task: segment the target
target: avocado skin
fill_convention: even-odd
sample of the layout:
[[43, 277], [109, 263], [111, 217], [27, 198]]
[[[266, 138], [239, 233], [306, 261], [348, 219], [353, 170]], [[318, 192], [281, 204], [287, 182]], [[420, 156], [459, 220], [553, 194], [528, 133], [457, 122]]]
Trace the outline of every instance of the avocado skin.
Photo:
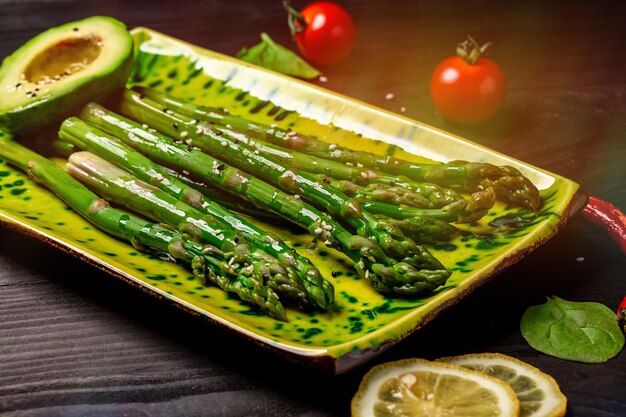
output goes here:
[[[4, 131], [18, 136], [27, 135], [48, 127], [54, 127], [89, 101], [103, 101], [112, 95], [122, 90], [125, 86], [133, 67], [133, 53], [132, 38], [123, 23], [115, 19], [108, 17], [95, 16], [76, 22], [67, 23], [61, 26], [80, 24], [89, 20], [104, 19], [115, 24], [127, 34], [128, 45], [120, 45], [128, 49], [128, 54], [121, 63], [102, 68], [98, 73], [87, 77], [77, 73], [70, 86], [66, 86], [62, 89], [50, 89], [54, 93], [49, 97], [27, 102], [22, 105], [0, 113], [0, 128]], [[2, 66], [12, 65], [19, 60], [21, 53], [36, 37], [22, 46], [3, 61]], [[44, 35], [47, 31], [39, 35]]]

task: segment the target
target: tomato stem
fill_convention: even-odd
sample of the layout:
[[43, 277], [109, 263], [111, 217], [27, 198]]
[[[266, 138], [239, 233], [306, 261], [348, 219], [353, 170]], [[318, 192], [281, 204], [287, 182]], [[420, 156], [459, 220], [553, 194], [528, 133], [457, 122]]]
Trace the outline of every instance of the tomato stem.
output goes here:
[[293, 8], [290, 4], [288, 0], [283, 0], [283, 7], [287, 10], [288, 14], [288, 23], [292, 37], [306, 29], [307, 24], [302, 14]]
[[474, 65], [481, 56], [492, 44], [492, 42], [487, 42], [481, 46], [468, 34], [468, 39], [458, 44], [456, 51], [457, 55], [466, 62], [471, 65]]

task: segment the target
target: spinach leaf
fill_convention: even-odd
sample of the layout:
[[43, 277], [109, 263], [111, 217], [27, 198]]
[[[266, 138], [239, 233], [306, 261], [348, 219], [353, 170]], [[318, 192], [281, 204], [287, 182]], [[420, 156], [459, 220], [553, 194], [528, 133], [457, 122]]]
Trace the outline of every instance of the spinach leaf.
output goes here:
[[602, 363], [615, 356], [622, 350], [625, 342], [624, 336], [617, 323], [615, 313], [602, 304], [590, 302], [570, 302], [554, 296], [548, 298], [546, 304], [531, 307], [523, 314], [520, 325], [522, 335], [532, 347], [543, 353], [560, 358], [575, 361], [591, 363]]
[[260, 43], [248, 49], [244, 48], [237, 53], [236, 57], [244, 61], [258, 65], [281, 73], [298, 77], [311, 79], [320, 75], [319, 71], [311, 66], [292, 51], [278, 44], [271, 39], [267, 33], [262, 33]]

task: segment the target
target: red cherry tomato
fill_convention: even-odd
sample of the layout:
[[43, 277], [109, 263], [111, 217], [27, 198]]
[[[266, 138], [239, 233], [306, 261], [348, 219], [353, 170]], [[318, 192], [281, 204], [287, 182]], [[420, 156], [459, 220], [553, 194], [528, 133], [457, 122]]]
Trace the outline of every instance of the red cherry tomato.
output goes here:
[[285, 6], [289, 12], [289, 22], [292, 33], [301, 52], [307, 61], [315, 64], [324, 65], [334, 64], [345, 58], [353, 50], [356, 34], [354, 23], [348, 12], [336, 3], [322, 1], [309, 4], [299, 14], [285, 2]]
[[431, 80], [430, 88], [432, 100], [439, 111], [447, 118], [454, 121], [464, 123], [474, 123], [486, 120], [495, 114], [503, 103], [506, 95], [506, 81], [503, 73], [498, 65], [493, 61], [479, 56], [489, 44], [480, 47], [471, 39], [459, 45], [456, 56], [445, 59], [436, 67]]

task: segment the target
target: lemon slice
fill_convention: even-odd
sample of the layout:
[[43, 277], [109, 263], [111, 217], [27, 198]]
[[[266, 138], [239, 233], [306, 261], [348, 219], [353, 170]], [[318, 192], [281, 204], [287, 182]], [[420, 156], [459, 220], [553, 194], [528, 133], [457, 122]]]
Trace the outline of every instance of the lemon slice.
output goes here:
[[438, 359], [445, 362], [459, 365], [491, 375], [507, 382], [513, 387], [520, 402], [520, 417], [561, 417], [565, 415], [567, 403], [567, 399], [562, 393], [556, 381], [550, 376], [536, 368], [524, 362], [506, 355], [494, 353], [487, 353], [483, 354], [471, 354], [453, 357], [449, 357]]
[[511, 386], [499, 379], [462, 367], [441, 362], [432, 362], [420, 359], [406, 359], [375, 366], [365, 375], [351, 403], [352, 417], [517, 417], [519, 412], [519, 403]]

